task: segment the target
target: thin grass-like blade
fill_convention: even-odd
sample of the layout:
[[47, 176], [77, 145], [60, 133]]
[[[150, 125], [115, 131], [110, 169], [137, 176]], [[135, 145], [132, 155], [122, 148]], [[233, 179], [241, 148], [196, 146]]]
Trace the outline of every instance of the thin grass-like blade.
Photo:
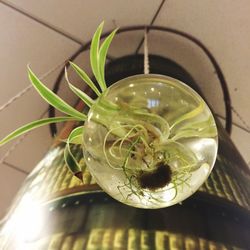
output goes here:
[[114, 36], [118, 29], [116, 29], [105, 39], [100, 48], [99, 57], [99, 71], [101, 76], [102, 82], [104, 82], [106, 86], [105, 77], [105, 65], [107, 53]]
[[69, 81], [67, 71], [65, 67], [65, 78], [70, 88], [84, 103], [90, 107], [92, 106], [94, 102], [92, 98], [91, 98], [85, 93], [76, 87], [72, 85]]
[[99, 69], [99, 47], [100, 39], [104, 23], [105, 22], [102, 22], [97, 29], [92, 39], [91, 45], [90, 48], [90, 57], [91, 67], [94, 75], [102, 91], [105, 91], [106, 87], [106, 85], [102, 80], [102, 78]]
[[64, 151], [64, 156], [65, 162], [69, 168], [75, 176], [82, 180], [81, 175], [82, 177], [82, 170], [80, 165], [74, 156], [71, 150], [71, 146], [70, 145], [76, 137], [83, 136], [83, 126], [82, 126], [75, 128], [70, 134], [67, 140], [66, 145]]
[[215, 137], [217, 135], [216, 131], [216, 127], [214, 126], [212, 127], [208, 127], [198, 130], [193, 129], [187, 130], [180, 130], [176, 135], [171, 138], [171, 140], [175, 141], [178, 140], [185, 138], [202, 137], [208, 137], [206, 138]]
[[170, 130], [174, 128], [175, 126], [181, 122], [183, 122], [185, 120], [190, 119], [194, 117], [199, 115], [204, 109], [205, 105], [203, 102], [200, 102], [199, 106], [197, 107], [193, 110], [185, 114], [178, 118], [177, 119], [174, 123], [170, 128]]
[[167, 164], [171, 163], [176, 161], [178, 165], [178, 168], [173, 171], [175, 172], [182, 173], [186, 173], [183, 171], [187, 171], [189, 172], [192, 170], [196, 169], [198, 165], [197, 164], [199, 161], [196, 156], [191, 149], [178, 142], [174, 141], [168, 141], [170, 142], [160, 145], [159, 144], [158, 150], [162, 152], [165, 152], [165, 160]]
[[34, 129], [39, 127], [53, 123], [69, 121], [78, 120], [82, 120], [72, 117], [56, 117], [54, 118], [47, 118], [31, 122], [17, 129], [4, 138], [0, 141], [0, 146], [1, 146], [10, 141], [21, 135]]
[[28, 66], [28, 70], [29, 78], [31, 82], [42, 98], [44, 99], [50, 104], [60, 111], [73, 117], [77, 118], [81, 120], [86, 120], [86, 115], [83, 114], [72, 107], [64, 101], [54, 93], [41, 82], [32, 71]]
[[70, 64], [73, 68], [83, 81], [87, 83], [90, 88], [98, 95], [96, 96], [100, 96], [101, 94], [100, 92], [93, 82], [83, 70], [78, 66], [72, 62], [69, 62]]
[[207, 120], [190, 123], [187, 123], [180, 127], [172, 134], [170, 139], [174, 141], [177, 140], [184, 138], [201, 137], [214, 137], [217, 135], [217, 131], [216, 126], [212, 117], [209, 117]]

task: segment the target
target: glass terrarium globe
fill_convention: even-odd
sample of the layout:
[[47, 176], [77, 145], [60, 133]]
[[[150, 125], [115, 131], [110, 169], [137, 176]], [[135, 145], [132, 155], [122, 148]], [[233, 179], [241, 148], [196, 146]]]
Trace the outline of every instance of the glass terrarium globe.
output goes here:
[[117, 82], [107, 89], [96, 101], [89, 111], [87, 123], [85, 123], [84, 140], [83, 146], [86, 163], [97, 182], [108, 194], [119, 201], [132, 206], [143, 208], [158, 208], [170, 206], [182, 201], [194, 193], [204, 182], [208, 177], [213, 167], [217, 152], [217, 129], [211, 112], [201, 97], [193, 90], [182, 82], [166, 76], [149, 74], [132, 76]]

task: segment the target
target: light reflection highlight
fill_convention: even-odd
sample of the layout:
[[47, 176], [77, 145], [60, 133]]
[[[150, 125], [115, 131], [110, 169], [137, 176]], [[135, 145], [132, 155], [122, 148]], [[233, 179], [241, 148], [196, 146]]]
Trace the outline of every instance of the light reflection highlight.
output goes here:
[[45, 221], [44, 214], [41, 207], [41, 204], [37, 201], [30, 194], [26, 194], [20, 202], [20, 204], [5, 225], [2, 231], [4, 236], [8, 238], [9, 237], [14, 237], [15, 240], [14, 245], [18, 246], [18, 249], [23, 249], [22, 246], [24, 246], [25, 242], [30, 241], [38, 237], [44, 225]]

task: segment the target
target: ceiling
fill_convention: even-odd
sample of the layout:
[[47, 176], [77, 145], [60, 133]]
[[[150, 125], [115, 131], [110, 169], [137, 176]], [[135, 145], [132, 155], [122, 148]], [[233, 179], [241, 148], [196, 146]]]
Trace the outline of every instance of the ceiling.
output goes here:
[[[33, 70], [43, 78], [44, 83], [51, 88], [65, 61], [83, 44], [91, 38], [100, 21], [105, 20], [105, 31], [124, 26], [135, 25], [147, 25], [151, 24], [165, 26], [185, 32], [199, 39], [212, 53], [221, 67], [227, 81], [232, 103], [233, 121], [232, 139], [247, 162], [250, 163], [250, 117], [249, 113], [250, 75], [250, 14], [250, 2], [246, 0], [237, 1], [229, 0], [207, 0], [199, 1], [191, 0], [187, 1], [181, 0], [137, 0], [130, 4], [123, 0], [89, 1], [74, 0], [70, 2], [65, 0], [43, 1], [21, 0], [12, 0], [8, 1], [0, 1], [0, 21], [1, 37], [0, 41], [1, 67], [0, 82], [1, 86], [0, 99], [0, 117], [0, 138], [19, 126], [33, 120], [47, 115], [47, 105], [31, 87], [24, 91], [29, 84], [27, 77], [26, 65], [30, 64]], [[216, 114], [224, 124], [225, 116], [221, 89], [217, 77], [211, 64], [205, 55], [193, 44], [182, 38], [154, 31], [149, 33], [148, 38], [149, 52], [169, 57], [184, 66], [201, 86]], [[5, 159], [1, 164], [0, 187], [1, 202], [0, 207], [0, 218], [26, 176], [46, 153], [52, 142], [48, 126], [29, 133], [21, 142], [16, 141], [0, 148], [0, 157]], [[117, 58], [123, 55], [134, 53], [143, 36], [143, 32], [130, 32], [116, 37], [110, 49], [110, 56]], [[62, 82], [59, 93], [65, 100], [72, 104], [76, 102], [75, 97], [71, 94], [66, 85]], [[89, 71], [88, 53], [84, 53], [75, 61]], [[18, 97], [9, 105], [9, 100], [14, 96]]]

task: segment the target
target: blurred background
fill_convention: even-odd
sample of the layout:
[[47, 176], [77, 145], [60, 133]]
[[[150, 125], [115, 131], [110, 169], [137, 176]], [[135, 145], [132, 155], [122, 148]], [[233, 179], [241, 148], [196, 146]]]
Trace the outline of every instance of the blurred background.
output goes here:
[[[137, 0], [132, 2], [119, 0], [108, 0], [104, 1], [88, 0], [83, 1], [77, 0], [71, 2], [64, 0], [43, 1], [22, 0], [0, 1], [0, 87], [0, 139], [19, 126], [36, 119], [47, 116], [48, 106], [29, 85], [27, 77], [27, 64], [30, 64], [34, 72], [41, 77], [48, 87], [52, 88], [59, 73], [70, 56], [91, 38], [96, 28], [101, 21], [105, 21], [104, 31], [112, 30], [116, 27], [135, 25], [160, 25], [183, 31], [199, 39], [213, 54], [220, 66], [226, 79], [230, 93], [233, 118], [233, 123], [231, 137], [247, 163], [250, 165], [250, 129], [249, 102], [250, 87], [249, 83], [250, 73], [249, 69], [250, 47], [250, 2], [246, 0], [237, 1], [229, 0], [216, 1], [212, 0], [195, 1], [173, 0]], [[218, 79], [211, 64], [208, 59], [200, 49], [189, 41], [174, 35], [151, 30], [148, 35], [148, 41], [149, 53], [168, 57], [184, 67], [200, 85], [216, 115], [225, 124], [225, 112], [222, 93]], [[48, 150], [53, 140], [48, 127], [43, 127], [32, 132], [23, 138], [12, 142], [0, 149], [0, 166], [1, 170], [0, 181], [0, 218], [2, 217], [23, 181]], [[117, 36], [111, 46], [109, 55], [111, 59], [135, 53], [144, 35], [144, 31], [136, 31]], [[77, 100], [63, 80], [58, 92], [61, 97], [73, 105]], [[88, 51], [74, 61], [89, 72]], [[83, 86], [70, 71], [70, 79], [79, 87]], [[142, 46], [138, 52], [143, 52]]]

